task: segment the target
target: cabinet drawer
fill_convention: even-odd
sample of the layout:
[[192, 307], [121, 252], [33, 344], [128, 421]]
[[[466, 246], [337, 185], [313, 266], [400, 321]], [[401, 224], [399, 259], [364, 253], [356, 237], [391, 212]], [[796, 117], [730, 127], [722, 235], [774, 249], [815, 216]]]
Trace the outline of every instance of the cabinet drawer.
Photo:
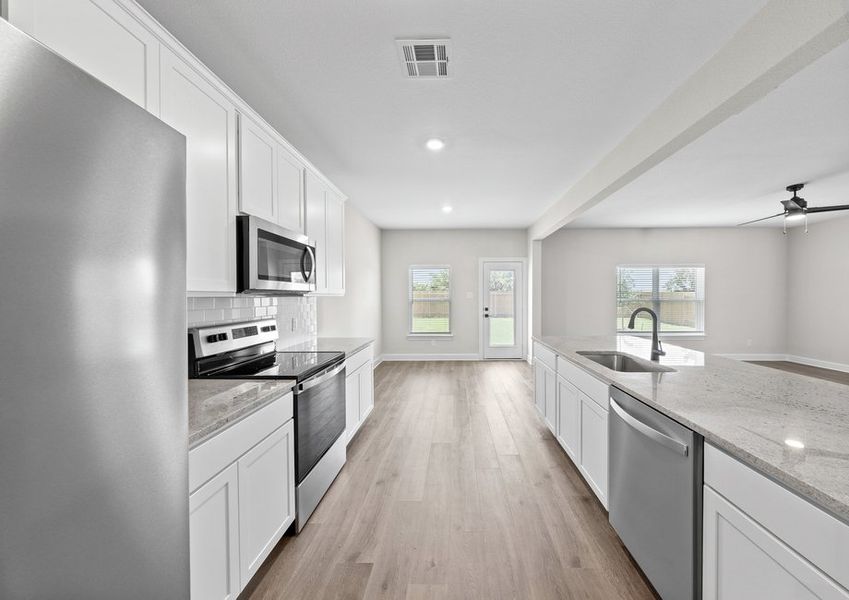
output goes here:
[[189, 451], [189, 491], [192, 492], [226, 467], [234, 462], [256, 444], [293, 417], [293, 394], [289, 392], [251, 414]]
[[705, 443], [704, 458], [704, 479], [705, 483], [807, 560], [843, 586], [849, 588], [849, 563], [846, 559], [849, 554], [849, 526], [784, 487], [713, 446]]
[[545, 346], [537, 342], [534, 342], [534, 357], [554, 371], [556, 368], [556, 356], [554, 352]]
[[346, 358], [346, 375], [349, 376], [369, 361], [373, 360], [373, 344], [368, 344], [367, 346]]
[[595, 402], [604, 410], [608, 410], [609, 404], [609, 393], [608, 384], [598, 379], [573, 363], [559, 356], [557, 358], [557, 371], [559, 375], [571, 383]]

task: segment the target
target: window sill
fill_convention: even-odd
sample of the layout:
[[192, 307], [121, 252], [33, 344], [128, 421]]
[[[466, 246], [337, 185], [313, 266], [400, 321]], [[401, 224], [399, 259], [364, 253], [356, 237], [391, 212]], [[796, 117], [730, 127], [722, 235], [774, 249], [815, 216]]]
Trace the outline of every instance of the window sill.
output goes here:
[[[668, 338], [687, 339], [702, 339], [706, 337], [705, 332], [659, 332], [659, 338], [662, 339]], [[617, 335], [639, 337], [650, 338], [652, 334], [648, 332], [617, 331]]]
[[453, 334], [449, 333], [444, 334], [434, 333], [407, 333], [407, 340], [420, 340], [443, 339], [448, 339], [453, 338]]

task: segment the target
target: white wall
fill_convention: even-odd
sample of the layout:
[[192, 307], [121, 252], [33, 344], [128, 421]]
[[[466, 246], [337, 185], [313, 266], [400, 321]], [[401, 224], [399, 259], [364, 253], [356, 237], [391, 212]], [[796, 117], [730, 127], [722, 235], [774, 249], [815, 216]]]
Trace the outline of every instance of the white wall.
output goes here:
[[832, 365], [821, 365], [849, 370], [849, 283], [849, 217], [841, 217], [810, 225], [808, 235], [799, 227], [792, 229], [789, 235], [788, 272], [787, 352], [791, 356], [838, 364]]
[[[526, 230], [383, 230], [382, 235], [382, 263], [383, 351], [385, 355], [407, 355], [416, 354], [461, 355], [466, 358], [479, 353], [479, 258], [527, 257], [527, 244]], [[419, 264], [451, 265], [453, 338], [436, 340], [408, 339], [408, 271], [410, 266]]]
[[346, 202], [345, 213], [345, 244], [346, 292], [344, 297], [319, 297], [317, 302], [318, 320], [318, 335], [324, 337], [370, 337], [375, 339], [375, 356], [382, 354], [381, 313], [381, 231], [362, 215], [352, 204]]
[[675, 338], [674, 343], [712, 353], [738, 353], [781, 354], [785, 352], [786, 260], [788, 244], [780, 229], [752, 228], [745, 229], [706, 228], [702, 229], [563, 229], [543, 240], [542, 261], [542, 330], [544, 335], [569, 335], [573, 336], [611, 334], [615, 333], [616, 266], [622, 264], [705, 264], [705, 322], [706, 334], [704, 338]]

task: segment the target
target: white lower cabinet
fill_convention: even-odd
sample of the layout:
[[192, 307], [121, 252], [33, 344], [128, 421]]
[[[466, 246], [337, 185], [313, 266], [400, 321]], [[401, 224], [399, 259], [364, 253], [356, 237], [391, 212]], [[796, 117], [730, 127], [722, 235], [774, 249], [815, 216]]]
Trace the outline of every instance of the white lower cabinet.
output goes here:
[[705, 600], [763, 598], [773, 600], [849, 599], [849, 593], [770, 532], [707, 486], [704, 491], [704, 576], [703, 595]]
[[551, 368], [542, 360], [537, 358], [535, 361], [535, 380], [534, 384], [535, 392], [535, 402], [537, 409], [543, 417], [550, 431], [556, 436], [557, 434], [557, 382], [555, 370]]
[[545, 365], [538, 359], [534, 359], [534, 396], [535, 406], [540, 415], [545, 416]]
[[557, 412], [558, 416], [557, 438], [560, 444], [571, 458], [576, 465], [580, 465], [581, 415], [581, 393], [576, 387], [563, 378], [558, 376], [558, 385], [557, 396], [558, 408]]
[[234, 600], [241, 589], [239, 574], [239, 556], [237, 466], [233, 464], [190, 495], [190, 554], [191, 596], [193, 600]]
[[609, 398], [608, 384], [539, 343], [534, 342], [534, 399], [536, 407], [561, 446], [576, 466], [590, 487], [604, 507], [608, 507], [608, 433], [607, 429]]
[[607, 508], [608, 448], [608, 431], [607, 426], [608, 412], [583, 392], [578, 392], [581, 398], [580, 405], [580, 461], [579, 468], [584, 477], [605, 508]]
[[765, 598], [772, 600], [834, 599], [849, 600], [849, 525], [841, 521], [736, 459], [706, 443], [704, 454], [703, 545], [703, 596], [705, 600]]
[[372, 410], [374, 405], [373, 364], [373, 348], [370, 344], [346, 359], [346, 438], [349, 443]]
[[291, 420], [243, 456], [238, 462], [239, 512], [239, 542], [241, 585], [245, 587], [295, 518], [294, 428], [295, 423]]
[[295, 505], [294, 422], [292, 418], [292, 394], [288, 393], [189, 451], [191, 599], [196, 600], [235, 599], [248, 583], [295, 519]]

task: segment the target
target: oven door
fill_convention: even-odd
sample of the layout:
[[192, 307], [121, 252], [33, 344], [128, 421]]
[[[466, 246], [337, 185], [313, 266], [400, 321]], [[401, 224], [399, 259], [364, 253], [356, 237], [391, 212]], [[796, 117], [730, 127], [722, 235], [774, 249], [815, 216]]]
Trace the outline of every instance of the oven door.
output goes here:
[[296, 386], [294, 401], [295, 406], [296, 480], [299, 485], [339, 437], [343, 434], [346, 424], [345, 393], [345, 361], [333, 366], [324, 372], [308, 379]]
[[315, 246], [305, 235], [285, 229], [267, 221], [251, 216], [237, 216], [238, 286], [236, 291], [244, 293], [277, 295], [284, 294], [301, 294], [315, 291]]

